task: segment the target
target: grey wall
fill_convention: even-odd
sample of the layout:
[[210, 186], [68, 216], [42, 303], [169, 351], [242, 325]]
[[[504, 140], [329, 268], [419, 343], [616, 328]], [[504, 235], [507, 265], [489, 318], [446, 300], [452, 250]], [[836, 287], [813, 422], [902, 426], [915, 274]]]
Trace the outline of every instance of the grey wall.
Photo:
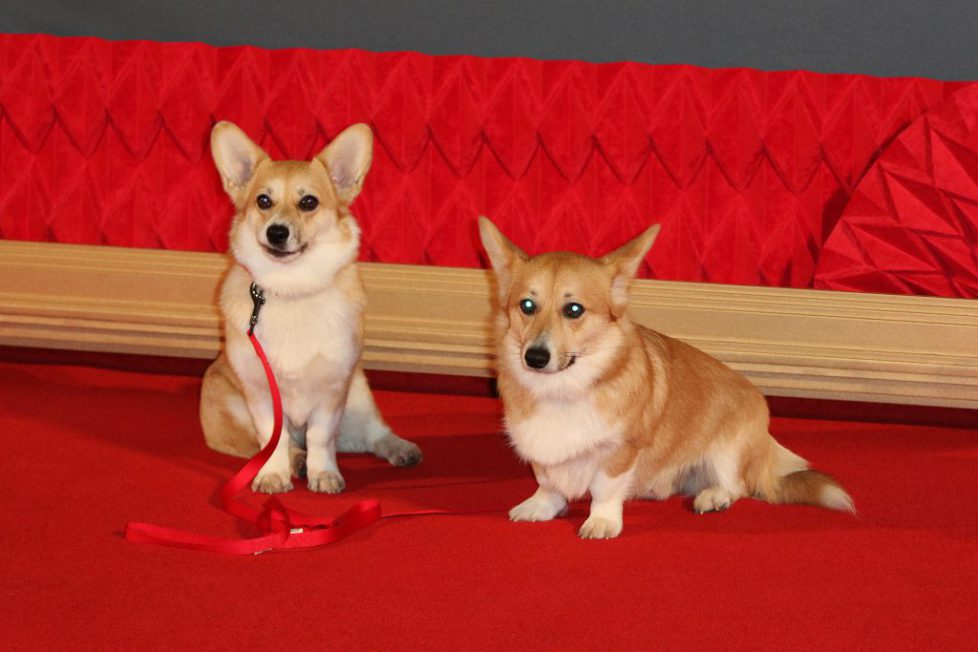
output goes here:
[[690, 63], [713, 67], [749, 66], [767, 70], [804, 69], [825, 72], [850, 72], [889, 76], [922, 76], [943, 79], [978, 80], [978, 3], [974, 0], [809, 1], [657, 0], [586, 1], [524, 0], [198, 0], [4, 0], [0, 7], [0, 31], [99, 36], [110, 39], [147, 39], [167, 41], [202, 41], [216, 45], [251, 44], [267, 47], [360, 48], [376, 51], [414, 50], [432, 54], [464, 54], [579, 59], [597, 62], [628, 60], [655, 63]]

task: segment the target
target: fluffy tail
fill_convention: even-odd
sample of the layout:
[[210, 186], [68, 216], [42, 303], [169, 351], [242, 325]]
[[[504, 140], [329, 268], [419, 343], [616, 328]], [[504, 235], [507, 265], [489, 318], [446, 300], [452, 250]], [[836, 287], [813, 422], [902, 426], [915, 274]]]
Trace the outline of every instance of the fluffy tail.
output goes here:
[[763, 498], [769, 502], [783, 504], [790, 503], [815, 505], [830, 509], [855, 513], [855, 509], [852, 499], [836, 480], [827, 474], [807, 468], [807, 462], [779, 444], [776, 444], [776, 461], [762, 491]]
[[771, 502], [782, 503], [794, 503], [816, 505], [841, 511], [855, 512], [853, 501], [846, 491], [829, 475], [813, 470], [802, 470], [781, 477], [771, 498]]

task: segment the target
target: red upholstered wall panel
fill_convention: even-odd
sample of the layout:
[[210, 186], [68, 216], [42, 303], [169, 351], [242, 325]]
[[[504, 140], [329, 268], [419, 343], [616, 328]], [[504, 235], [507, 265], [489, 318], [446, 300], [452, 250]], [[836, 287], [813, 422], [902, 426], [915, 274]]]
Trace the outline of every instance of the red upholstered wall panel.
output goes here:
[[978, 84], [959, 91], [913, 123], [889, 145], [858, 186], [843, 215], [826, 244], [817, 268], [816, 288], [926, 295], [949, 297], [978, 298]]
[[222, 251], [231, 210], [222, 193], [207, 150], [209, 128], [218, 119], [234, 120], [275, 156], [308, 157], [350, 122], [367, 121], [377, 136], [374, 168], [354, 209], [364, 226], [363, 260], [472, 266], [480, 264], [474, 222], [477, 214], [488, 214], [532, 253], [556, 247], [601, 254], [656, 220], [665, 225], [644, 274], [661, 278], [802, 287], [812, 286], [817, 257], [853, 189], [883, 147], [917, 117], [963, 85], [928, 80], [667, 66], [425, 56], [412, 53], [378, 54], [359, 51], [265, 50], [8, 34], [0, 37], [0, 236], [5, 238]]

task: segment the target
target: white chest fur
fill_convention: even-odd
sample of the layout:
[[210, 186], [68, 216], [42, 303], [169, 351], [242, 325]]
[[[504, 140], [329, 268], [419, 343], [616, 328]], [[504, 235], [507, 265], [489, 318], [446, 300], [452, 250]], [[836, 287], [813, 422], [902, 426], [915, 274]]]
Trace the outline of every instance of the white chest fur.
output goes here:
[[269, 297], [261, 311], [256, 333], [265, 346], [273, 366], [283, 381], [300, 376], [308, 376], [311, 370], [309, 366], [318, 362], [337, 367], [340, 374], [346, 376], [358, 354], [355, 335], [361, 317], [358, 309], [345, 300], [341, 292], [335, 289], [330, 289], [312, 296], [299, 298], [283, 298]]
[[529, 461], [548, 466], [560, 464], [579, 457], [595, 455], [620, 438], [620, 428], [607, 422], [588, 398], [576, 401], [541, 401], [529, 417], [517, 421], [507, 419], [507, 427], [512, 444], [520, 456]]
[[[343, 391], [360, 356], [359, 328], [362, 317], [360, 306], [349, 299], [339, 288], [330, 287], [317, 293], [300, 297], [283, 297], [268, 293], [260, 312], [255, 332], [267, 356], [281, 390], [285, 413], [294, 424], [303, 424], [314, 409], [327, 398]], [[242, 274], [231, 273], [222, 291], [222, 308], [226, 318], [227, 354], [240, 379], [258, 395], [267, 394], [267, 386], [261, 364], [244, 337], [253, 306], [248, 291], [250, 280]]]

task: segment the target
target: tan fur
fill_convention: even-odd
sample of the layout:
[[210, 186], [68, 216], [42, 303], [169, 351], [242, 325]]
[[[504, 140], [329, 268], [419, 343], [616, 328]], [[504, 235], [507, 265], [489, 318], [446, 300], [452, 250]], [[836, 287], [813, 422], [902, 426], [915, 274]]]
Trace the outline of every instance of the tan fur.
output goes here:
[[[532, 497], [509, 512], [513, 520], [547, 520], [565, 512], [567, 501], [591, 493], [591, 514], [579, 532], [585, 538], [609, 538], [620, 534], [622, 501], [637, 497], [663, 499], [678, 493], [694, 495], [694, 508], [699, 512], [724, 510], [743, 495], [778, 503], [796, 502], [852, 511], [851, 499], [831, 477], [808, 469], [807, 462], [778, 444], [768, 431], [769, 411], [763, 395], [744, 377], [698, 349], [632, 322], [626, 313], [630, 283], [658, 233], [658, 225], [600, 260], [561, 251], [530, 257], [512, 243], [487, 218], [480, 218], [480, 234], [496, 274], [496, 365], [508, 434], [517, 453], [532, 464], [540, 487]], [[540, 369], [531, 368], [528, 350], [546, 349], [550, 360]], [[571, 302], [584, 307], [582, 316], [570, 319], [564, 312]], [[519, 305], [529, 297], [536, 311], [525, 315]]]
[[360, 191], [372, 158], [372, 135], [367, 125], [350, 126], [311, 161], [273, 161], [235, 125], [222, 121], [212, 131], [212, 154], [226, 190], [237, 209], [230, 235], [232, 259], [218, 296], [225, 338], [224, 350], [206, 371], [201, 390], [200, 418], [207, 445], [220, 452], [250, 457], [270, 440], [273, 425], [271, 397], [264, 372], [247, 336], [253, 304], [249, 289], [254, 281], [265, 293], [255, 332], [268, 357], [281, 391], [285, 423], [279, 444], [252, 484], [255, 490], [272, 493], [292, 489], [291, 477], [305, 464], [310, 490], [330, 492], [341, 491], [345, 484], [336, 463], [336, 451], [372, 452], [397, 465], [414, 464], [422, 459], [418, 447], [395, 436], [378, 413], [361, 367], [365, 294], [355, 264], [359, 246], [359, 228], [348, 207]]

